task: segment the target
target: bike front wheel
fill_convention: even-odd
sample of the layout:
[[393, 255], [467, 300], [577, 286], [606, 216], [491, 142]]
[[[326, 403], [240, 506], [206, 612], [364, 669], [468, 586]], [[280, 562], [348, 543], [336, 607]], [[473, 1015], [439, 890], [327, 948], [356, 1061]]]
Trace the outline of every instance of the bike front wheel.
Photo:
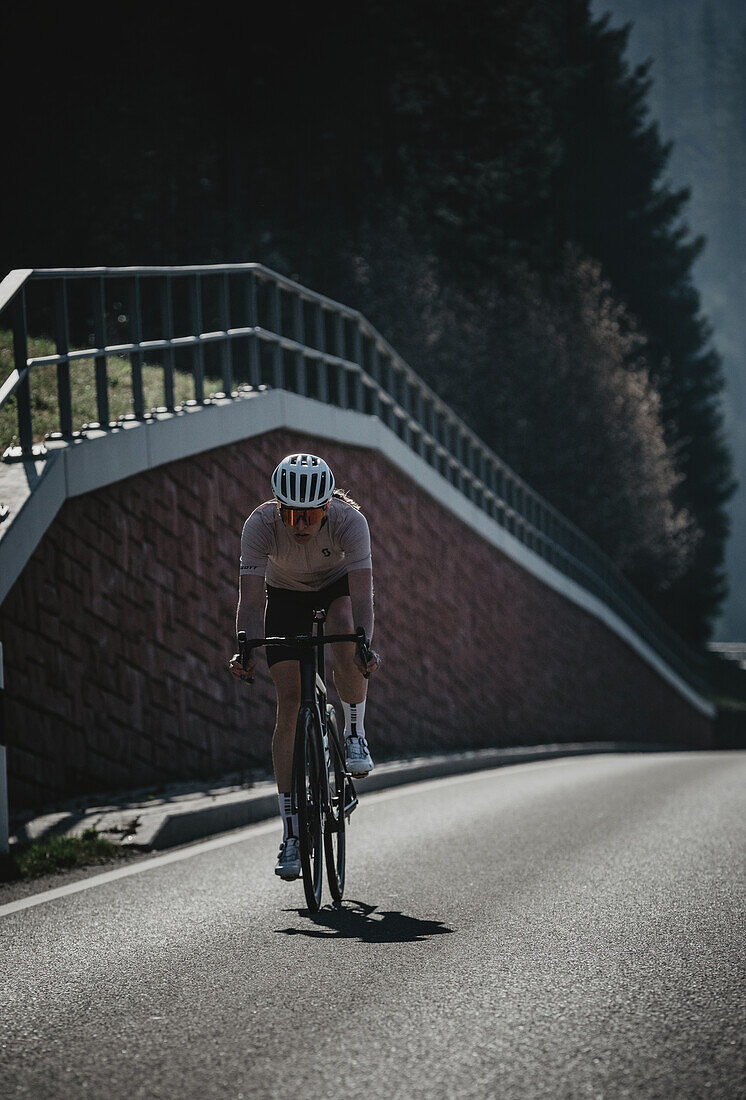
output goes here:
[[336, 715], [332, 705], [328, 703], [326, 709], [329, 746], [329, 753], [326, 765], [327, 769], [329, 789], [329, 808], [325, 819], [324, 840], [328, 883], [333, 900], [337, 903], [342, 902], [345, 880], [346, 835], [345, 805], [346, 801], [346, 775], [338, 731]]
[[321, 903], [323, 871], [322, 814], [323, 793], [322, 780], [323, 756], [320, 733], [313, 711], [307, 706], [301, 708], [298, 718], [294, 751], [293, 776], [293, 788], [298, 815], [301, 864], [304, 890], [309, 910], [314, 913], [318, 912]]

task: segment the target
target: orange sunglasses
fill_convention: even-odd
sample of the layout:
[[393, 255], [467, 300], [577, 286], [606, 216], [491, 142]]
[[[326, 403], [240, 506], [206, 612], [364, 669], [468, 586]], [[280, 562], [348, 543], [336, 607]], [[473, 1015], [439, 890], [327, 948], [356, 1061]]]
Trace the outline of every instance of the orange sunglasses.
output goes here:
[[278, 501], [278, 506], [281, 517], [286, 526], [294, 527], [300, 518], [304, 518], [306, 525], [312, 525], [320, 522], [323, 518], [328, 509], [328, 503], [320, 507], [306, 508], [295, 508], [285, 505]]

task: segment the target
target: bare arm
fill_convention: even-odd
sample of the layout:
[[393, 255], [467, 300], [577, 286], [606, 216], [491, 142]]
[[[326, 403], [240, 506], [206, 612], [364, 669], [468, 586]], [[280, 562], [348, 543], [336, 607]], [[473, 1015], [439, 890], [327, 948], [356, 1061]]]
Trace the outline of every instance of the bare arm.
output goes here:
[[246, 631], [248, 638], [256, 638], [263, 637], [263, 625], [265, 598], [265, 582], [264, 577], [249, 575], [240, 576], [239, 595], [236, 616], [236, 633], [242, 630]]
[[[265, 582], [263, 577], [248, 575], [240, 576], [239, 595], [236, 614], [236, 632], [245, 631], [249, 639], [263, 637], [264, 631], [263, 621], [265, 597]], [[245, 669], [238, 663], [237, 654], [229, 662], [229, 670], [238, 679], [252, 679], [256, 664], [256, 658], [253, 654]]]
[[372, 640], [374, 625], [373, 592], [372, 570], [368, 569], [352, 570], [348, 575], [348, 581], [352, 606], [353, 622], [356, 629], [361, 626], [365, 629], [371, 649], [370, 658], [364, 667], [356, 654], [355, 663], [361, 670], [369, 674], [377, 670], [381, 665], [381, 657], [372, 647]]
[[368, 569], [352, 570], [348, 575], [348, 582], [352, 607], [353, 621], [355, 628], [363, 626], [369, 641], [372, 641], [374, 625], [373, 592], [372, 570]]

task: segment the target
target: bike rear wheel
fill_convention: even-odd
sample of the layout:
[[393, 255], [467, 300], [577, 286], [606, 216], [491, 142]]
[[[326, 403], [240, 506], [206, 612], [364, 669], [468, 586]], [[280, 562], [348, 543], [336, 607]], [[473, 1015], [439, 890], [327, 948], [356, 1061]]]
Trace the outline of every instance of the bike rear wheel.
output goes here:
[[346, 834], [345, 804], [346, 800], [346, 774], [342, 757], [336, 715], [332, 705], [328, 704], [326, 708], [329, 745], [329, 757], [327, 763], [327, 769], [329, 788], [329, 809], [325, 820], [324, 835], [324, 842], [328, 883], [333, 900], [339, 904], [342, 900], [345, 882]]
[[321, 738], [314, 713], [309, 707], [301, 707], [297, 721], [293, 769], [293, 787], [298, 813], [301, 865], [304, 890], [309, 910], [314, 913], [320, 909], [323, 881], [322, 809], [323, 800], [322, 757]]

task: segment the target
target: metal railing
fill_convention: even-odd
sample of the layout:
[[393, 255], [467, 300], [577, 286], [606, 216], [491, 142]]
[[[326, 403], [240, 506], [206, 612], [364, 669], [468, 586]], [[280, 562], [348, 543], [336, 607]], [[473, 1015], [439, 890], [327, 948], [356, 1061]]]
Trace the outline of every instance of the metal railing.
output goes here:
[[[602, 551], [497, 457], [400, 357], [362, 315], [260, 265], [254, 263], [179, 267], [13, 270], [0, 285], [0, 316], [10, 314], [16, 367], [0, 389], [0, 408], [14, 393], [17, 399], [19, 447], [5, 451], [5, 462], [41, 452], [34, 440], [32, 390], [33, 370], [44, 363], [56, 365], [59, 421], [54, 438], [72, 439], [88, 430], [117, 426], [110, 420], [108, 362], [112, 357], [129, 358], [133, 409], [125, 418], [146, 419], [157, 412], [174, 411], [175, 373], [181, 365], [193, 377], [193, 404], [206, 404], [214, 397], [237, 397], [236, 386], [283, 389], [380, 418], [400, 439], [468, 499], [532, 551], [606, 604], [660, 655], [685, 681], [706, 695], [705, 660], [670, 629]], [[83, 359], [94, 360], [97, 420], [80, 430], [73, 425], [71, 367]], [[162, 369], [162, 405], [145, 409], [143, 367], [144, 359]], [[53, 334], [56, 351], [51, 355], [28, 358], [28, 332]], [[205, 396], [206, 369], [220, 380], [220, 392]]]

